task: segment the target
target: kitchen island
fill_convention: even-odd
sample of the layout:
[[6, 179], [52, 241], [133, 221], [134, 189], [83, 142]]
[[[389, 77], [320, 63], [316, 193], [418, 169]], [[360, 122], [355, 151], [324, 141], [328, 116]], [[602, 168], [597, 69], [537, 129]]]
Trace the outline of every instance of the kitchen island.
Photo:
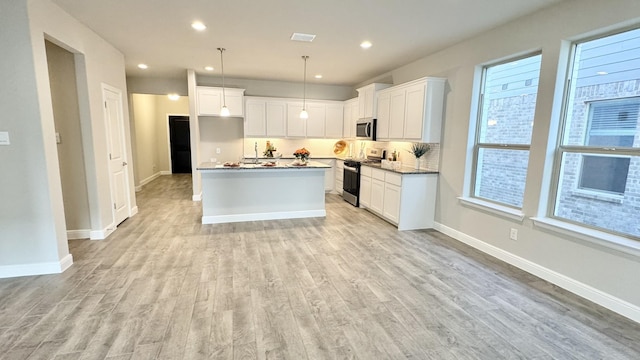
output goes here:
[[202, 205], [203, 209], [202, 224], [211, 224], [263, 220], [286, 219], [326, 216], [324, 182], [325, 170], [331, 166], [312, 161], [303, 166], [297, 166], [290, 162], [281, 160], [278, 165], [270, 166], [264, 164], [243, 164], [233, 167], [212, 163], [203, 163], [197, 168], [202, 174]]

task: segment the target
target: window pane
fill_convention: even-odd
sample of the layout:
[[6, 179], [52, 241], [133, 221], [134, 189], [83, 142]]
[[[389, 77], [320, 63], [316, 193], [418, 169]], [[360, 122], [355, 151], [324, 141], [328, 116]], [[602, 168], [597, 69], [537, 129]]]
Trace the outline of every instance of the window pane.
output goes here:
[[475, 186], [475, 196], [512, 206], [520, 208], [522, 204], [528, 163], [529, 151], [525, 150], [514, 150], [479, 148], [478, 161]]
[[579, 44], [576, 47], [570, 92], [568, 97], [566, 125], [562, 145], [612, 147], [640, 147], [640, 29], [639, 29]]
[[[590, 159], [606, 158], [602, 156], [588, 155], [577, 153], [565, 153], [562, 159], [559, 187], [554, 212], [555, 216], [610, 231], [618, 233], [640, 237], [640, 182], [637, 177], [640, 172], [640, 156], [634, 156], [619, 158], [609, 156], [611, 168], [601, 168], [597, 166], [586, 170], [579, 166], [583, 158]], [[611, 189], [620, 190], [620, 179], [626, 178], [623, 191], [617, 195], [612, 192], [581, 188], [580, 183], [583, 176], [595, 176], [590, 185], [595, 187], [600, 186]], [[626, 161], [628, 165], [625, 173], [622, 159]], [[618, 170], [623, 174], [617, 174]]]
[[530, 144], [537, 95], [541, 58], [541, 54], [530, 57], [486, 68], [480, 124], [479, 142], [494, 144]]
[[598, 155], [583, 155], [582, 160], [582, 166], [579, 183], [579, 188], [620, 194], [624, 194], [626, 185], [630, 161], [629, 157], [596, 156]]

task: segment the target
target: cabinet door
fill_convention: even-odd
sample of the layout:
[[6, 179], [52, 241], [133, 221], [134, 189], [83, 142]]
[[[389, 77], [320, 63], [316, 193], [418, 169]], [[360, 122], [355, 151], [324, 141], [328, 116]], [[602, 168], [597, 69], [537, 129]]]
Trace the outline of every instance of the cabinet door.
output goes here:
[[310, 138], [324, 138], [325, 136], [326, 104], [309, 103], [307, 102], [306, 106], [309, 117], [306, 121], [306, 136]]
[[378, 106], [377, 131], [376, 129], [377, 140], [385, 140], [389, 139], [390, 110], [390, 92], [386, 92], [378, 95], [378, 100], [377, 98]]
[[336, 160], [335, 173], [335, 180], [334, 189], [338, 194], [342, 194], [343, 192], [343, 183], [344, 173], [343, 162], [340, 160]]
[[244, 133], [245, 137], [262, 137], [266, 135], [266, 102], [262, 100], [246, 100], [246, 110]]
[[230, 116], [235, 117], [244, 117], [243, 106], [243, 94], [239, 92], [234, 91], [228, 88], [225, 92], [225, 102], [230, 112]]
[[302, 110], [302, 103], [287, 103], [287, 137], [306, 137], [306, 129], [307, 119], [300, 119], [299, 115]]
[[270, 137], [286, 137], [286, 103], [279, 101], [266, 101], [266, 135]]
[[350, 138], [351, 136], [350, 120], [351, 116], [351, 106], [352, 106], [350, 101], [346, 101], [344, 102], [343, 113], [343, 127], [342, 134], [343, 138]]
[[197, 88], [197, 103], [198, 115], [208, 116], [217, 115], [219, 114], [222, 105], [221, 102], [221, 92], [215, 89]]
[[419, 85], [412, 86], [406, 89], [406, 110], [404, 130], [404, 138], [411, 140], [422, 140], [424, 118], [425, 96], [425, 86], [421, 84]]
[[390, 107], [389, 134], [389, 139], [402, 139], [404, 134], [405, 110], [405, 93], [404, 89], [402, 89], [391, 92]]
[[372, 180], [371, 177], [365, 176], [361, 176], [360, 183], [360, 189], [359, 200], [361, 207], [369, 208], [371, 203]]
[[351, 129], [351, 138], [355, 138], [356, 136], [356, 131], [357, 121], [359, 117], [359, 108], [358, 101], [356, 98], [356, 101], [352, 104], [351, 123], [350, 125]]
[[326, 107], [325, 133], [325, 137], [334, 139], [343, 137], [343, 120], [344, 122], [343, 106], [338, 104], [327, 104]]
[[384, 198], [384, 190], [385, 182], [377, 179], [371, 179], [371, 188], [370, 209], [375, 212], [379, 214], [383, 214]]
[[382, 215], [393, 223], [398, 224], [399, 220], [400, 200], [401, 192], [400, 194], [401, 189], [399, 186], [387, 183], [385, 183], [384, 190], [383, 211]]

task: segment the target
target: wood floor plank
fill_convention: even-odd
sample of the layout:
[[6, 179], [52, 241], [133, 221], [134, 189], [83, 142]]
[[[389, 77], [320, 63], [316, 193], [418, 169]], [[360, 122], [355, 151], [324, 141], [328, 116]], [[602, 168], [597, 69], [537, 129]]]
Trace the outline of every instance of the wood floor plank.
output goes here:
[[327, 217], [201, 225], [201, 203], [193, 202], [190, 175], [161, 176], [136, 193], [140, 213], [124, 222], [104, 241], [70, 240], [69, 245], [75, 264], [62, 274], [0, 280], [0, 360], [67, 360], [90, 359], [129, 360], [174, 359], [438, 359], [640, 359], [640, 325], [472, 248], [434, 230], [400, 231], [371, 213], [351, 206], [336, 195], [326, 195]]

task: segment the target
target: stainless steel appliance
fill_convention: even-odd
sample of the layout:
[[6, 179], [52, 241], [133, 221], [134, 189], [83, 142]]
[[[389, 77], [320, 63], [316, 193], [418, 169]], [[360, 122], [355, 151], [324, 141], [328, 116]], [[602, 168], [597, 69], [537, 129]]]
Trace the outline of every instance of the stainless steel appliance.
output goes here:
[[353, 205], [359, 208], [360, 177], [360, 172], [362, 163], [380, 163], [382, 159], [383, 149], [367, 149], [367, 153], [365, 159], [352, 159], [344, 161], [343, 186], [343, 199]]
[[376, 141], [376, 127], [377, 119], [359, 119], [356, 123], [356, 138], [365, 140], [369, 140]]

